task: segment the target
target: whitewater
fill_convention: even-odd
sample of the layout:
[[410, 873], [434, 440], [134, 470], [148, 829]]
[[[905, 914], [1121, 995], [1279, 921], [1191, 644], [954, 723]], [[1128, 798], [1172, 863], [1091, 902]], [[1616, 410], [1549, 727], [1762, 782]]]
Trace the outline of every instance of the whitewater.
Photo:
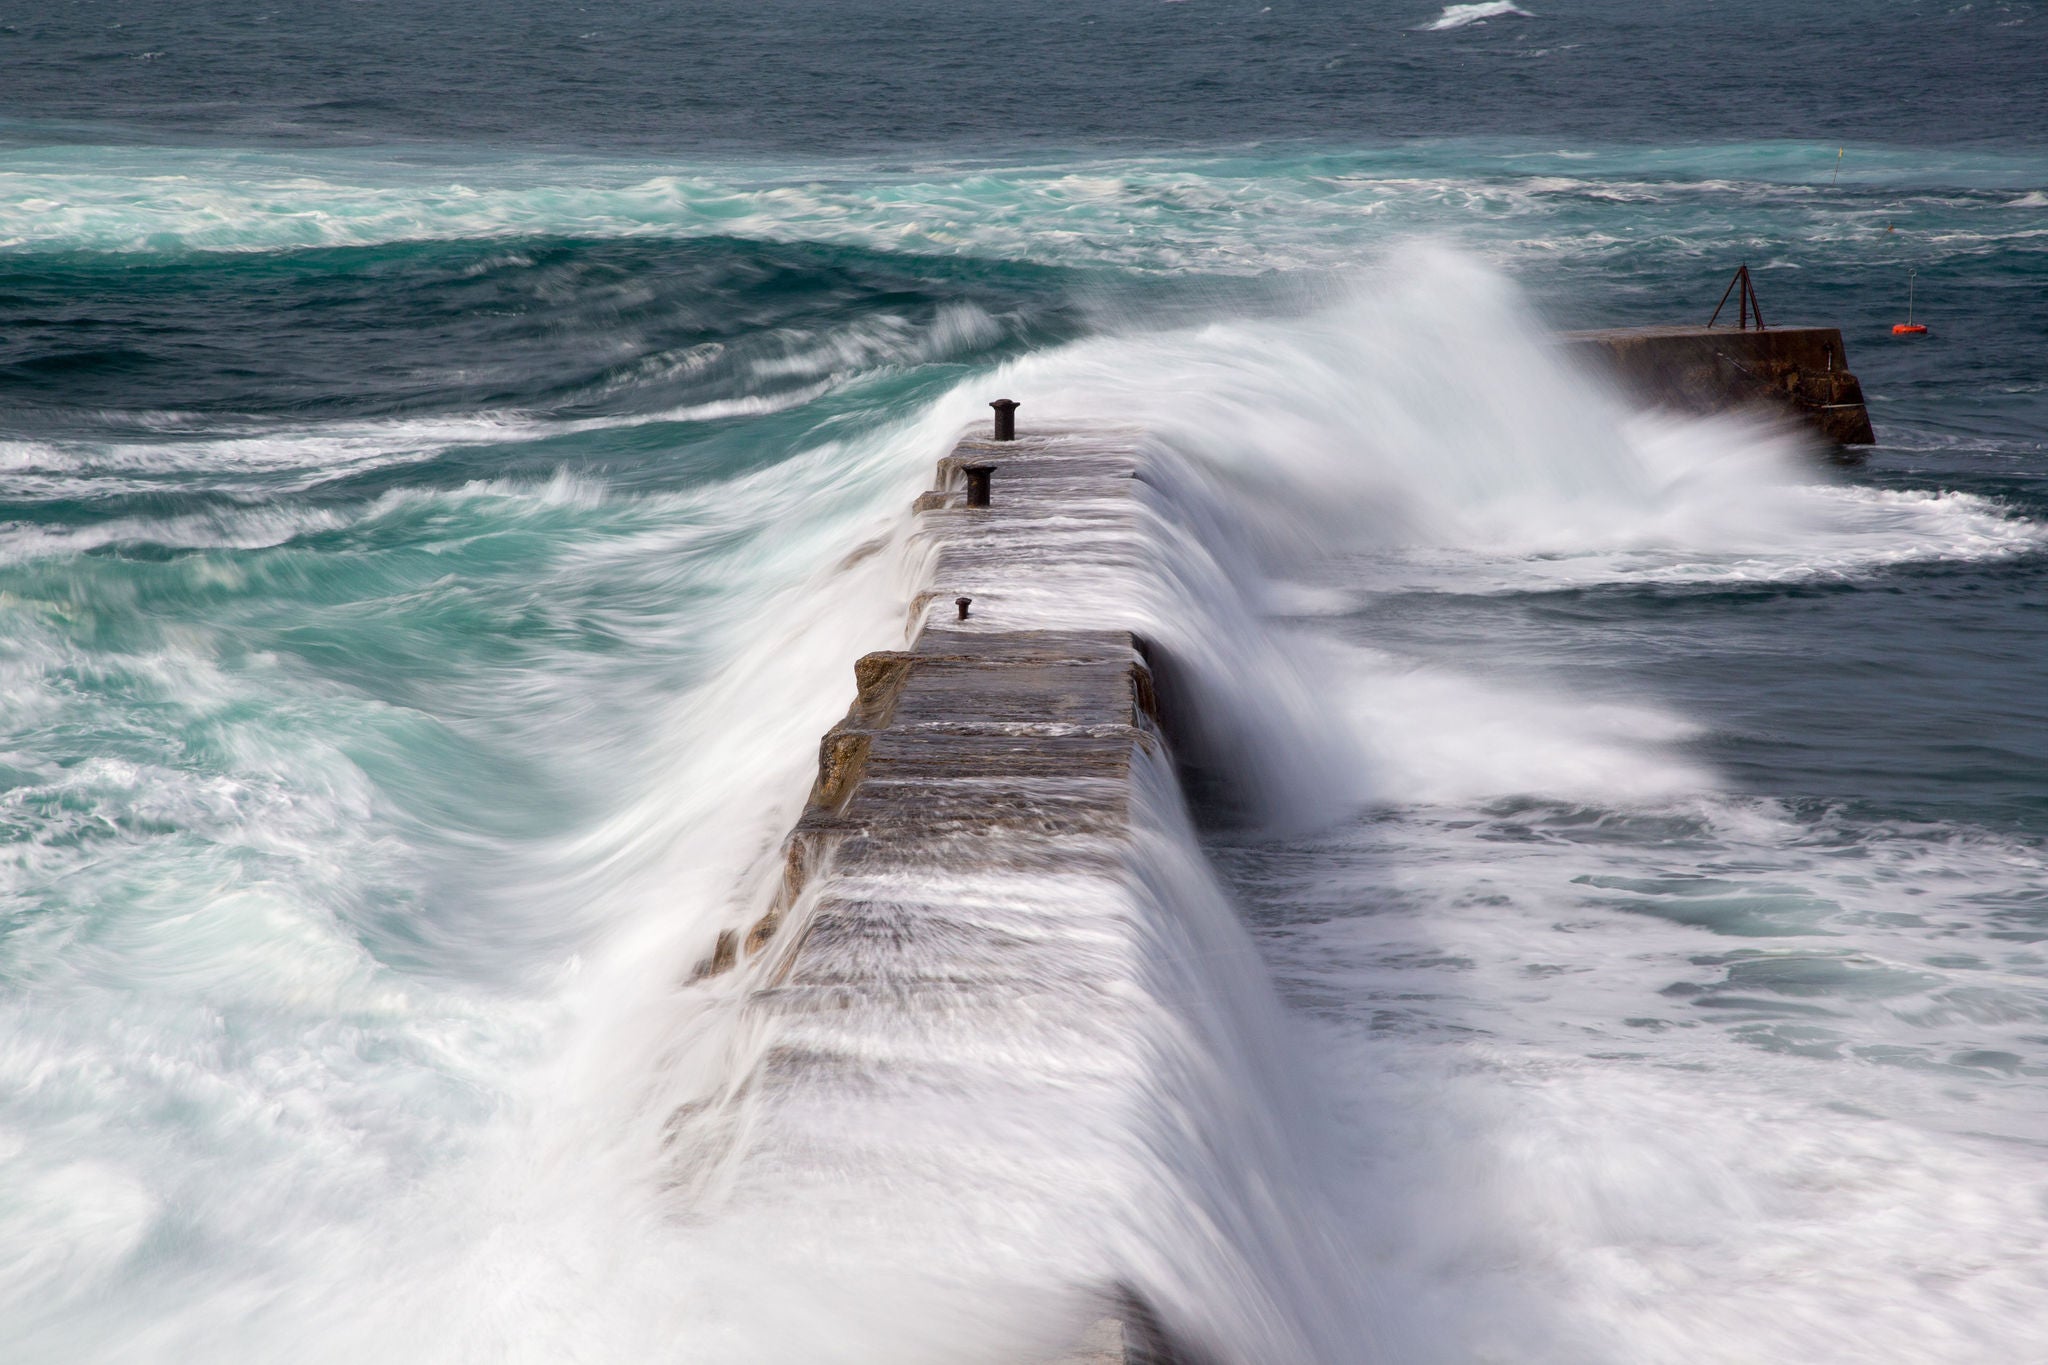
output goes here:
[[[0, 668], [9, 698], [0, 948], [0, 1352], [8, 1361], [1031, 1361], [1058, 1350], [1106, 1281], [1139, 1286], [1167, 1326], [1220, 1361], [2021, 1361], [2042, 1357], [2045, 1020], [2039, 589], [2048, 552], [2038, 401], [2019, 323], [1982, 320], [1971, 388], [1873, 349], [1887, 301], [1822, 281], [1890, 278], [1901, 202], [1951, 301], [1975, 288], [2025, 314], [2048, 280], [2031, 153], [1872, 150], [1825, 201], [1818, 144], [1583, 149], [1478, 143], [1016, 159], [665, 165], [631, 157], [64, 146], [9, 149], [0, 241], [11, 335], [0, 457]], [[1143, 511], [1098, 576], [1059, 566], [1014, 604], [1039, 624], [1131, 627], [1166, 649], [1190, 681], [1192, 775], [1148, 773], [1139, 879], [917, 889], [1138, 946], [1140, 991], [1098, 1018], [1061, 993], [946, 1042], [1006, 1080], [1000, 1115], [944, 1084], [821, 1093], [808, 1119], [757, 1102], [747, 974], [694, 979], [718, 933], [750, 921], [863, 652], [898, 647], [929, 566], [908, 511], [937, 457], [1003, 393], [1033, 422], [1124, 422], [1146, 432]], [[1885, 446], [1854, 471], [1755, 421], [1640, 414], [1552, 349], [1555, 324], [1646, 320], [1753, 248], [1766, 296], [1847, 328]]]

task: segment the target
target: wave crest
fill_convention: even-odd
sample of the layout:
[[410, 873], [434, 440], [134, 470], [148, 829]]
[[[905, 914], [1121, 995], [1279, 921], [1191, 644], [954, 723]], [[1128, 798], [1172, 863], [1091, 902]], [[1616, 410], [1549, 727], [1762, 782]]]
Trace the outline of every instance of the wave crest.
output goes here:
[[1483, 23], [1489, 19], [1508, 16], [1536, 17], [1533, 13], [1521, 8], [1510, 0], [1487, 0], [1483, 3], [1452, 4], [1444, 7], [1438, 19], [1420, 27], [1419, 31], [1446, 31]]

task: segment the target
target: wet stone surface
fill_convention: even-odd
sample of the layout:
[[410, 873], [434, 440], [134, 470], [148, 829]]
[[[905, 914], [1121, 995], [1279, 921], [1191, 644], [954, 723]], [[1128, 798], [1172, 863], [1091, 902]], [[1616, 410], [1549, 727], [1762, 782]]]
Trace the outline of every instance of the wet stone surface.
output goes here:
[[[858, 696], [847, 717], [821, 740], [818, 780], [785, 849], [785, 876], [771, 911], [741, 938], [728, 935], [709, 971], [754, 962], [749, 1008], [765, 1046], [753, 1092], [773, 1110], [775, 1138], [753, 1152], [756, 1168], [781, 1172], [893, 1159], [872, 1143], [905, 1125], [877, 1120], [896, 1104], [924, 1110], [933, 1094], [970, 1095], [979, 1126], [946, 1150], [962, 1161], [990, 1146], [1029, 1166], [1030, 1127], [1045, 1100], [1018, 1080], [1111, 1088], [1134, 1066], [1127, 1019], [1143, 954], [1129, 905], [1139, 764], [1164, 756], [1145, 644], [1128, 630], [1087, 620], [1080, 580], [1094, 589], [1143, 567], [1125, 563], [1143, 510], [1135, 494], [1144, 453], [1137, 432], [1109, 428], [1033, 435], [1008, 443], [966, 438], [939, 464], [937, 486], [918, 500], [916, 531], [932, 549], [931, 588], [914, 603], [910, 647], [866, 656], [855, 668]], [[1074, 1360], [1128, 1360], [1123, 1321], [1106, 1317], [1089, 1329]], [[991, 466], [989, 507], [968, 507], [964, 467]], [[946, 1180], [924, 1151], [919, 1179]], [[973, 599], [963, 620], [955, 598]]]

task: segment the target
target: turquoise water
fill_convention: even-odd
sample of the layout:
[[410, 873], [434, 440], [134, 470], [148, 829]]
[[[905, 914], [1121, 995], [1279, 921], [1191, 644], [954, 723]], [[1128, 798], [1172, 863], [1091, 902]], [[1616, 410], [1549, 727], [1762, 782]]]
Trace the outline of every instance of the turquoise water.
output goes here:
[[[1127, 417], [1160, 434], [1162, 496], [1235, 546], [1257, 630], [1204, 662], [1255, 706], [1282, 686], [1252, 661], [1281, 641], [1325, 734], [1248, 746], [1266, 820], [1201, 834], [1285, 1001], [1323, 1102], [1286, 1116], [1356, 1241], [1324, 1287], [1376, 1325], [1359, 1361], [2028, 1360], [2043, 1354], [2044, 920], [2048, 489], [2042, 480], [2048, 193], [2024, 5], [1890, 24], [1796, 95], [1813, 130], [1761, 128], [1736, 106], [1793, 60], [1782, 32], [1744, 59], [1716, 15], [1701, 74], [1726, 117], [1649, 75], [1685, 35], [1589, 7], [1554, 15], [1296, 11], [1246, 68], [1215, 5], [1158, 6], [1183, 62], [1138, 77], [1125, 118], [1065, 85], [1024, 116], [947, 96], [983, 59], [959, 16], [919, 13], [932, 81], [801, 98], [803, 72], [710, 44], [704, 62], [779, 74], [743, 100], [667, 79], [675, 39], [613, 42], [611, 74], [576, 88], [541, 15], [474, 44], [444, 122], [395, 16], [359, 27], [360, 99], [298, 62], [327, 19], [10, 20], [27, 53], [0, 151], [0, 657], [7, 685], [0, 983], [0, 1355], [10, 1360], [911, 1360], [1008, 1342], [957, 1284], [919, 1300], [937, 1341], [810, 1283], [796, 1247], [865, 1235], [870, 1210], [677, 1203], [658, 1131], [679, 1088], [721, 1081], [686, 1041], [731, 1003], [683, 984], [802, 802], [819, 735], [850, 700], [852, 659], [895, 642], [921, 567], [900, 538], [932, 460], [997, 390], [1025, 399], [1024, 418]], [[1772, 320], [1840, 324], [1881, 438], [1865, 465], [1831, 469], [1765, 430], [1632, 416], [1548, 354], [1548, 328], [1701, 318], [1744, 259]], [[1847, 77], [1886, 54], [1935, 84], [1920, 119], [1858, 103]], [[1057, 1267], [1062, 1244], [1018, 1195], [1018, 1235]], [[1893, 340], [1910, 269], [1927, 339]], [[179, 43], [219, 53], [210, 96]], [[1152, 30], [1105, 9], [1121, 53]]]

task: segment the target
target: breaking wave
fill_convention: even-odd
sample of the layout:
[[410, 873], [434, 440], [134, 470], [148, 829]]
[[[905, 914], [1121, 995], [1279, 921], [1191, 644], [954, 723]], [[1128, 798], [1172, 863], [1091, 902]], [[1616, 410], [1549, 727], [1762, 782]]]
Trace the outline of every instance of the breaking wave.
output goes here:
[[1484, 23], [1491, 19], [1512, 16], [1528, 18], [1535, 17], [1531, 12], [1521, 8], [1510, 0], [1487, 0], [1483, 3], [1454, 4], [1445, 6], [1437, 19], [1419, 27], [1419, 31], [1447, 31]]

